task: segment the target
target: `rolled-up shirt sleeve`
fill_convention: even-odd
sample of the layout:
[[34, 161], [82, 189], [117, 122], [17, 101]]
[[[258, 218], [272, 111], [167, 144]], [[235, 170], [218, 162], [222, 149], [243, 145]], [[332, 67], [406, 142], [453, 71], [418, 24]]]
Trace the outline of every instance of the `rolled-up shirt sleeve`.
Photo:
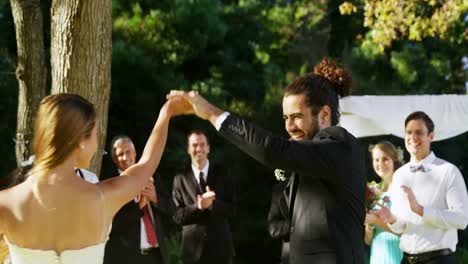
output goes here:
[[387, 224], [390, 229], [395, 233], [400, 234], [404, 232], [406, 228], [406, 224], [404, 220], [399, 219], [396, 217], [397, 220], [392, 224]]
[[458, 169], [454, 166], [447, 178], [447, 185], [446, 200], [447, 208], [445, 209], [426, 207], [424, 208], [423, 221], [426, 223], [441, 229], [465, 229], [468, 223], [468, 196], [466, 186], [462, 175]]

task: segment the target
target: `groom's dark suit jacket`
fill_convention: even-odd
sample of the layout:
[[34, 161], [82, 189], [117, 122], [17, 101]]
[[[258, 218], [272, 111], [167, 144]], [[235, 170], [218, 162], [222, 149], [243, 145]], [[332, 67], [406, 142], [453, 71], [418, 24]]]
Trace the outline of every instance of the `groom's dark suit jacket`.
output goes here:
[[364, 245], [365, 193], [364, 154], [355, 138], [343, 128], [335, 126], [320, 130], [311, 140], [297, 142], [274, 136], [270, 133], [231, 114], [223, 122], [219, 133], [254, 158], [271, 167], [293, 172], [291, 177], [290, 208], [291, 225], [290, 232], [290, 263], [364, 263]]
[[217, 194], [211, 210], [199, 210], [197, 206], [197, 195], [202, 193], [199, 185], [190, 166], [182, 173], [175, 176], [173, 186], [173, 200], [176, 206], [174, 217], [175, 222], [182, 226], [182, 239], [181, 244], [182, 258], [183, 264], [192, 263], [197, 263], [204, 254], [204, 260], [212, 264], [230, 263], [234, 253], [234, 249], [232, 237], [228, 220], [234, 213], [235, 209], [235, 197], [233, 181], [220, 167], [210, 163], [207, 178], [207, 185]]
[[289, 264], [289, 255], [290, 223], [288, 203], [287, 199], [289, 198], [284, 189], [289, 187], [289, 181], [284, 181], [286, 182], [281, 182], [275, 185], [272, 191], [272, 198], [271, 203], [270, 210], [268, 214], [268, 230], [272, 238], [279, 239], [282, 241], [281, 258], [281, 264]]

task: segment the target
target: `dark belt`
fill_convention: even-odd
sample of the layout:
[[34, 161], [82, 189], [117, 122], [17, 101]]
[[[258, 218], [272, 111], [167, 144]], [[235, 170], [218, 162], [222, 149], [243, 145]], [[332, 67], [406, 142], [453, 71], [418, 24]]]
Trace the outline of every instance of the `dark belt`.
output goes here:
[[412, 254], [404, 253], [403, 258], [407, 261], [412, 264], [415, 263], [423, 263], [438, 257], [443, 256], [449, 255], [453, 254], [452, 250], [448, 249], [444, 249], [440, 250], [432, 251], [416, 254]]
[[141, 249], [141, 255], [149, 255], [155, 253], [159, 251], [159, 247], [153, 247], [151, 248]]

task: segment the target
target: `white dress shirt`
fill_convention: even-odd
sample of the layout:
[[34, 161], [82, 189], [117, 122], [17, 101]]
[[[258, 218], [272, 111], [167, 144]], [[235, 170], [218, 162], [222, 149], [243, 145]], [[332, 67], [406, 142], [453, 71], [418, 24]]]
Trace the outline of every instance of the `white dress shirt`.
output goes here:
[[81, 175], [77, 170], [77, 175], [81, 177], [88, 182], [95, 184], [99, 182], [99, 177], [98, 179], [97, 175], [92, 172], [85, 169], [79, 169], [79, 171], [81, 171]]
[[[200, 184], [200, 180], [199, 178], [200, 172], [203, 172], [203, 178], [206, 184], [207, 180], [209, 165], [209, 160], [207, 160], [207, 162], [204, 167], [200, 170], [195, 166], [193, 164], [191, 165], [192, 169], [193, 172], [196, 180], [198, 184]], [[201, 190], [204, 192], [205, 192], [205, 190]]]
[[220, 115], [219, 115], [215, 122], [215, 127], [217, 131], [219, 131], [222, 125], [222, 124], [225, 120], [230, 114], [229, 112], [224, 112]]
[[[415, 254], [448, 248], [455, 252], [457, 241], [457, 229], [464, 229], [468, 222], [468, 197], [465, 183], [462, 175], [455, 165], [436, 157], [432, 151], [425, 159], [417, 163], [409, 163], [401, 167], [395, 172], [389, 192], [393, 200], [391, 210], [397, 221], [389, 226], [395, 233], [402, 233], [400, 241], [400, 247], [405, 253]], [[411, 210], [407, 196], [401, 188], [404, 184], [412, 189], [416, 199], [424, 208], [423, 216], [419, 216]], [[411, 172], [410, 166], [420, 165], [424, 166], [424, 171]]]

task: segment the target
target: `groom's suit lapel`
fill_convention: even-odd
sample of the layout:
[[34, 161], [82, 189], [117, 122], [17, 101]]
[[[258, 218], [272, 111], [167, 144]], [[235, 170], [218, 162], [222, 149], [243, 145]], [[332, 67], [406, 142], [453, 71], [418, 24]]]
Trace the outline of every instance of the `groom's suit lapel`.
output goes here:
[[294, 200], [296, 195], [297, 188], [296, 190], [295, 186], [297, 179], [297, 174], [294, 172], [293, 171], [291, 176], [290, 183], [290, 187], [289, 200], [289, 204], [288, 209], [289, 207], [289, 213], [290, 217], [292, 217], [294, 204]]
[[289, 215], [290, 218], [292, 215], [293, 208], [292, 208], [294, 204], [292, 201], [295, 197], [295, 195], [294, 191], [298, 191], [296, 190], [294, 190], [293, 186], [294, 186], [297, 174], [295, 172], [291, 172], [291, 174], [288, 178], [287, 176], [288, 181], [287, 185], [285, 187], [283, 194], [285, 197], [287, 203]]

